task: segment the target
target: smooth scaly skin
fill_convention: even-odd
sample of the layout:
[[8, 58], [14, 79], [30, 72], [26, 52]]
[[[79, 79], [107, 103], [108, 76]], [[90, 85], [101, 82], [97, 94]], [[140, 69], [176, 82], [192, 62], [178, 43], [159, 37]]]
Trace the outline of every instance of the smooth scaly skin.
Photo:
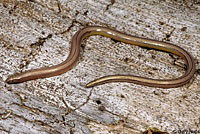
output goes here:
[[194, 61], [191, 55], [183, 49], [175, 45], [168, 43], [152, 40], [133, 36], [122, 33], [108, 28], [96, 26], [89, 26], [80, 30], [73, 36], [72, 41], [71, 49], [70, 53], [68, 57], [65, 61], [60, 64], [54, 66], [43, 68], [31, 70], [24, 72], [15, 74], [10, 76], [6, 81], [6, 82], [10, 84], [23, 82], [36, 79], [45, 78], [54, 76], [59, 75], [66, 72], [72, 68], [77, 62], [79, 58], [80, 54], [80, 47], [82, 40], [89, 36], [96, 35], [100, 35], [114, 39], [122, 42], [147, 48], [150, 48], [167, 52], [174, 54], [181, 57], [185, 62], [187, 69], [185, 73], [181, 77], [174, 79], [163, 79], [165, 80], [146, 78], [137, 76], [127, 75], [116, 75], [106, 76], [95, 80], [87, 84], [86, 87], [91, 87], [99, 85], [106, 83], [115, 82], [132, 82], [138, 84], [155, 87], [168, 88], [178, 87], [183, 85], [187, 83], [193, 76], [195, 72], [195, 66]]

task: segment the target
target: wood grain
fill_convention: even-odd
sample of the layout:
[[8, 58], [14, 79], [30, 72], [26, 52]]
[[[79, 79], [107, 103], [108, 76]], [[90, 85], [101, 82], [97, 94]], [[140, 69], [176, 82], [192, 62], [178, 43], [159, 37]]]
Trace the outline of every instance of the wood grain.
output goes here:
[[57, 64], [66, 59], [68, 53], [69, 55], [71, 39], [75, 32], [87, 25], [97, 25], [111, 27], [115, 29], [132, 35], [170, 42], [179, 45], [192, 54], [196, 61], [197, 68], [199, 66], [200, 58], [200, 4], [196, 1], [174, 1], [168, 0], [164, 1], [148, 0], [114, 0], [116, 1], [96, 0], [81, 1], [75, 0], [50, 0], [46, 1], [40, 0], [0, 0], [0, 79], [0, 133], [28, 133], [32, 134], [36, 133], [47, 134], [45, 133], [62, 134], [87, 134], [91, 133], [98, 134], [139, 134], [149, 128], [157, 127], [160, 130], [170, 132], [187, 129], [196, 130], [200, 130], [200, 95], [199, 72], [198, 70], [193, 80], [188, 84], [182, 87], [169, 89], [155, 88], [126, 83], [113, 83], [91, 88], [84, 88], [85, 84], [94, 79], [110, 74], [131, 74], [155, 78], [173, 78], [181, 75], [184, 71], [184, 65], [182, 60], [166, 53], [156, 51], [128, 45], [106, 38], [99, 36], [90, 37], [82, 46], [81, 57], [78, 64], [70, 71], [62, 75], [46, 79], [31, 81], [25, 83], [14, 85], [9, 85], [4, 82], [8, 75], [13, 73], [35, 68]]

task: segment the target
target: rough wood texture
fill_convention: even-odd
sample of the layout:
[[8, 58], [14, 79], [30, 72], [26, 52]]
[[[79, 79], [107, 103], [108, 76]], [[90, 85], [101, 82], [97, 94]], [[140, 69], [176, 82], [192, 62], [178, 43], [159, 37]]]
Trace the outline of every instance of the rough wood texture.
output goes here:
[[99, 36], [91, 37], [83, 43], [81, 57], [79, 63], [70, 71], [62, 75], [45, 79], [31, 81], [20, 84], [13, 85], [9, 85], [4, 82], [8, 75], [29, 69], [53, 65], [61, 62], [66, 59], [69, 53], [71, 39], [75, 32], [81, 28], [88, 25], [98, 25], [110, 27], [137, 36], [170, 42], [179, 45], [191, 53], [196, 60], [197, 70], [200, 62], [200, 1], [148, 0], [111, 0], [90, 0], [86, 1], [72, 0], [0, 0], [0, 83], [0, 134], [13, 133], [39, 133], [43, 134], [47, 133], [86, 134], [92, 133], [99, 134], [138, 134], [144, 131], [149, 127], [155, 127], [161, 130], [170, 132], [187, 129], [196, 130], [200, 130], [200, 78], [198, 70], [192, 82], [182, 87], [167, 89], [149, 87], [128, 83], [113, 83], [91, 88], [85, 88], [84, 85], [93, 79], [110, 74], [131, 74], [155, 78], [173, 78], [181, 75], [184, 71], [184, 65], [182, 61], [176, 57], [165, 53], [129, 45]]

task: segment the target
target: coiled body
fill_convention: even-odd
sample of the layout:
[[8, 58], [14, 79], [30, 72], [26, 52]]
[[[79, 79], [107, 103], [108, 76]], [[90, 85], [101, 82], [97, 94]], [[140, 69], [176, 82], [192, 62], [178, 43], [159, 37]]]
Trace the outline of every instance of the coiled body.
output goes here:
[[71, 69], [73, 68], [73, 67], [77, 62], [79, 58], [80, 54], [80, 47], [82, 40], [89, 36], [96, 35], [100, 35], [120, 41], [126, 43], [143, 47], [148, 48], [159, 50], [174, 54], [181, 57], [185, 62], [187, 68], [185, 72], [182, 76], [175, 79], [154, 79], [136, 76], [130, 75], [112, 75], [103, 77], [95, 80], [87, 84], [86, 87], [91, 87], [102, 84], [112, 82], [132, 82], [138, 84], [155, 87], [169, 88], [181, 86], [187, 83], [193, 76], [195, 72], [195, 66], [194, 61], [191, 55], [183, 49], [175, 45], [168, 43], [154, 40], [137, 37], [122, 33], [118, 31], [103, 27], [97, 26], [89, 26], [80, 30], [74, 35], [72, 39], [71, 50], [69, 55], [67, 59], [63, 62], [57, 65], [49, 67], [31, 70], [24, 72], [15, 74], [10, 76], [6, 81], [8, 83], [18, 83], [22, 82], [36, 79], [49, 77], [59, 75], [66, 72]]

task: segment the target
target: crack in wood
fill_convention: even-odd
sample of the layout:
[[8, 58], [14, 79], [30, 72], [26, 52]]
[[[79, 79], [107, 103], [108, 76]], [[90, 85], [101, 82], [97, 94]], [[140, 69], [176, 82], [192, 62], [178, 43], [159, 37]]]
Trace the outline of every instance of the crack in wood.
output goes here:
[[58, 13], [61, 13], [62, 12], [61, 7], [60, 1], [59, 0], [55, 0], [57, 1]]
[[110, 5], [109, 3], [106, 7], [106, 12], [110, 7], [111, 6], [115, 3], [115, 0], [110, 0]]
[[19, 66], [20, 69], [27, 67], [31, 62], [31, 60], [35, 58], [35, 57], [38, 53], [40, 51], [40, 47], [43, 46], [43, 45], [46, 41], [47, 40], [51, 38], [53, 38], [51, 37], [54, 35], [50, 34], [46, 37], [41, 38], [43, 37], [39, 37], [38, 41], [34, 43], [30, 44], [31, 49], [32, 47], [31, 52], [28, 53], [30, 54], [25, 55], [25, 56], [22, 60], [20, 65]]
[[86, 104], [87, 104], [90, 99], [90, 97], [92, 94], [93, 88], [92, 88], [89, 93], [89, 94], [86, 99], [86, 101], [81, 104], [77, 107], [73, 109], [69, 107], [63, 98], [61, 98], [61, 99], [64, 104], [68, 109], [67, 113], [65, 113], [65, 116], [71, 114], [69, 113], [74, 112], [79, 109]]
[[172, 54], [169, 54], [169, 55], [173, 60], [173, 65], [175, 65], [179, 67], [184, 69], [185, 71], [187, 67], [185, 63], [179, 62], [177, 61], [181, 58], [179, 57], [177, 57]]

